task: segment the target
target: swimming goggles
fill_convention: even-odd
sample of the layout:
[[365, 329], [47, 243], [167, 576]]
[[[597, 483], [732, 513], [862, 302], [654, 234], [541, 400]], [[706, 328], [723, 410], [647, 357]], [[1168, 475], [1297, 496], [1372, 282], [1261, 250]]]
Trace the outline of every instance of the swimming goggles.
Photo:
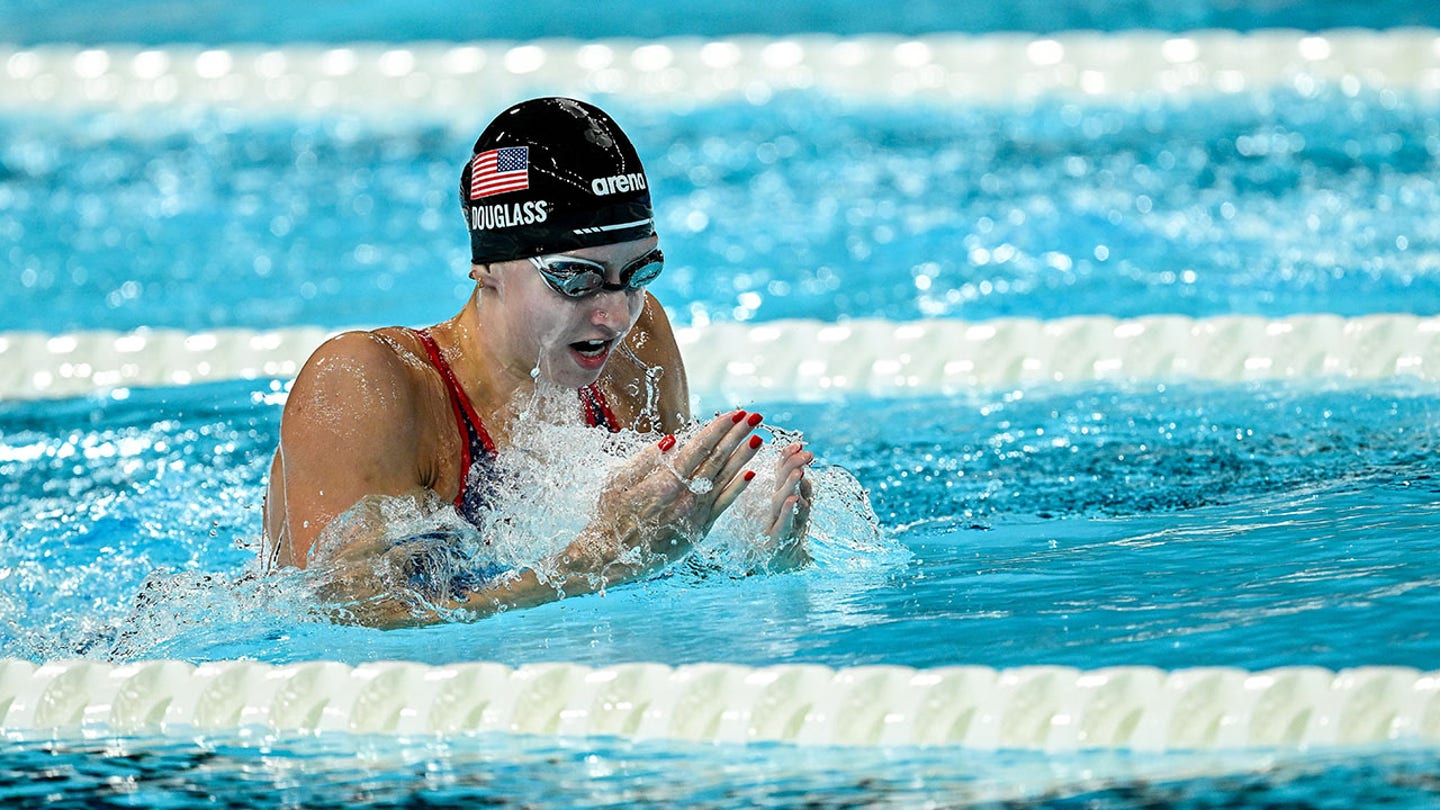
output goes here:
[[655, 280], [663, 269], [664, 254], [657, 248], [625, 265], [619, 274], [619, 283], [611, 284], [606, 282], [606, 268], [603, 264], [590, 260], [562, 255], [534, 257], [529, 259], [549, 286], [559, 294], [572, 298], [584, 297], [602, 291], [634, 291], [642, 288]]

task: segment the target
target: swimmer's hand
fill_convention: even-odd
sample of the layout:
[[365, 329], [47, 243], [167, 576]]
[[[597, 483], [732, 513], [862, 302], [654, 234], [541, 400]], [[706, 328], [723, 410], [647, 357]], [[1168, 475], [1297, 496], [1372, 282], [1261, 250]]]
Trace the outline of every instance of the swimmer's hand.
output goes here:
[[814, 454], [804, 449], [802, 444], [795, 442], [782, 449], [776, 464], [775, 486], [770, 503], [770, 519], [766, 529], [769, 547], [772, 551], [770, 570], [786, 570], [804, 566], [811, 561], [805, 538], [810, 514], [813, 490], [811, 482], [805, 475], [809, 465], [814, 459]]
[[760, 415], [736, 411], [719, 415], [683, 444], [670, 435], [635, 456], [611, 481], [599, 498], [596, 518], [571, 548], [571, 559], [584, 560], [586, 567], [609, 582], [623, 581], [657, 570], [689, 553], [696, 542], [703, 538], [720, 515], [733, 504], [755, 474], [744, 469], [764, 442], [752, 432], [761, 420]]

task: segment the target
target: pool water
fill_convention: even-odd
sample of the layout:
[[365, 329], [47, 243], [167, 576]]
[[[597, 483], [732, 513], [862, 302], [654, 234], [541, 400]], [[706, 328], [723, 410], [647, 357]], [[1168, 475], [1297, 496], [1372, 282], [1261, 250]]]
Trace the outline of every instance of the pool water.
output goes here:
[[28, 44], [57, 41], [96, 44], [120, 42], [225, 44], [237, 42], [469, 41], [487, 39], [580, 38], [775, 35], [820, 31], [849, 35], [879, 32], [911, 35], [955, 31], [973, 32], [1153, 29], [1183, 31], [1215, 28], [1246, 30], [1281, 28], [1320, 30], [1351, 26], [1381, 28], [1440, 25], [1440, 11], [1424, 0], [1375, 0], [1361, 4], [1346, 0], [1110, 0], [1015, 0], [1004, 5], [974, 0], [924, 0], [895, 4], [877, 4], [860, 0], [789, 0], [781, 12], [766, 0], [673, 0], [662, 7], [642, 0], [613, 0], [580, 8], [561, 0], [514, 6], [488, 4], [473, 6], [429, 0], [412, 0], [402, 6], [380, 0], [316, 3], [299, 13], [285, 0], [264, 0], [239, 4], [201, 0], [179, 4], [165, 0], [13, 0], [0, 7], [0, 26], [9, 40]]
[[1430, 562], [1440, 550], [1440, 484], [1431, 464], [1440, 434], [1440, 390], [1421, 384], [1077, 385], [927, 398], [743, 403], [806, 437], [822, 454], [821, 482], [846, 472], [867, 489], [882, 535], [865, 544], [866, 516], [834, 500], [816, 506], [817, 566], [801, 573], [750, 577], [685, 572], [469, 624], [391, 633], [337, 625], [317, 613], [303, 588], [245, 577], [254, 568], [264, 477], [278, 429], [277, 383], [262, 381], [131, 391], [127, 397], [0, 405], [0, 600], [7, 604], [0, 655], [37, 660], [85, 656], [107, 659], [415, 660], [436, 664], [482, 659], [516, 665], [537, 661], [690, 663], [711, 660], [757, 666], [783, 662], [941, 666], [962, 662], [1001, 667], [1031, 664], [1273, 667], [1304, 664], [1336, 668], [1378, 663], [1440, 669], [1440, 638], [1427, 629], [1440, 601], [1440, 579]]
[[[1440, 314], [1440, 97], [1318, 83], [1308, 87], [1080, 103], [1057, 99], [1012, 105], [868, 104], [801, 93], [782, 94], [765, 103], [727, 102], [672, 110], [619, 98], [601, 100], [632, 133], [647, 163], [669, 266], [653, 288], [678, 323], [879, 317], [888, 319], [1250, 314], [1275, 317], [1297, 314]], [[457, 311], [469, 293], [468, 248], [453, 187], [474, 135], [497, 110], [467, 110], [444, 122], [409, 113], [390, 118], [253, 116], [182, 108], [144, 114], [0, 114], [0, 230], [13, 273], [0, 274], [0, 330], [35, 330], [327, 326], [431, 323]]]
[[308, 808], [501, 806], [622, 808], [636, 806], [718, 808], [851, 807], [882, 808], [946, 807], [1165, 808], [1264, 807], [1306, 808], [1373, 807], [1422, 808], [1440, 788], [1433, 751], [1397, 749], [1332, 752], [1304, 757], [1260, 753], [1141, 755], [1106, 753], [1057, 758], [1031, 754], [964, 754], [942, 749], [884, 751], [763, 745], [744, 747], [622, 741], [482, 736], [443, 741], [372, 738], [269, 740], [223, 737], [200, 741], [138, 738], [58, 746], [45, 740], [10, 743], [0, 764], [0, 787], [12, 807], [199, 806], [217, 794], [234, 807], [301, 806]]

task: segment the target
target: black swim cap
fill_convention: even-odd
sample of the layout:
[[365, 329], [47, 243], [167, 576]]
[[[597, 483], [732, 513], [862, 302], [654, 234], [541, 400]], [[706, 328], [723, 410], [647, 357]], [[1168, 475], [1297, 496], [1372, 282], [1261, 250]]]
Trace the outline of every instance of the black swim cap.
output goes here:
[[485, 264], [643, 238], [655, 233], [647, 178], [633, 145], [610, 116], [592, 105], [574, 99], [549, 97], [523, 101], [500, 114], [480, 136], [460, 177], [460, 201], [471, 237], [472, 263]]

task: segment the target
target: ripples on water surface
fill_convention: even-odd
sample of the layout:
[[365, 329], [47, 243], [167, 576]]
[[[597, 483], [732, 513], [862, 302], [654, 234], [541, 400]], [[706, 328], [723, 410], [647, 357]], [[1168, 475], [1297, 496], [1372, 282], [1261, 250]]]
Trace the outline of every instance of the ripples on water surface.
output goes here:
[[[670, 266], [654, 288], [679, 322], [857, 317], [887, 318], [1177, 314], [1436, 313], [1440, 298], [1440, 112], [1433, 98], [1315, 83], [1296, 90], [1077, 104], [1062, 101], [965, 107], [841, 103], [808, 94], [679, 110], [605, 102], [634, 135], [649, 171]], [[0, 278], [0, 329], [185, 328], [430, 323], [457, 309], [469, 293], [467, 245], [453, 192], [459, 166], [490, 111], [473, 111], [474, 120], [259, 119], [231, 114], [160, 111], [151, 117], [0, 115], [0, 231], [11, 272]]]
[[10, 807], [169, 807], [210, 805], [218, 797], [232, 807], [302, 806], [308, 808], [502, 806], [544, 808], [661, 806], [710, 807], [961, 807], [1209, 808], [1242, 806], [1299, 808], [1364, 807], [1425, 808], [1440, 794], [1440, 773], [1432, 752], [1402, 749], [1295, 755], [1257, 753], [1142, 755], [1118, 753], [1077, 754], [1064, 757], [1020, 753], [955, 755], [950, 749], [856, 749], [759, 745], [746, 747], [604, 740], [563, 740], [486, 736], [442, 741], [355, 737], [298, 739], [212, 738], [200, 743], [170, 739], [140, 739], [66, 743], [15, 741], [0, 743], [0, 786]]
[[1396, 664], [1440, 668], [1440, 642], [1431, 631], [1440, 591], [1432, 561], [1440, 550], [1440, 482], [1432, 474], [1440, 401], [1433, 387], [1396, 383], [1368, 386], [1256, 385], [1077, 386], [916, 399], [760, 404], [769, 422], [803, 430], [825, 461], [850, 469], [865, 487], [896, 551], [868, 555], [832, 548], [820, 567], [798, 574], [744, 578], [675, 576], [465, 625], [389, 633], [330, 625], [308, 612], [298, 593], [241, 579], [254, 559], [263, 480], [279, 417], [268, 382], [131, 392], [128, 399], [0, 404], [0, 598], [5, 604], [0, 654], [37, 659], [62, 656], [375, 660], [379, 659], [619, 662], [722, 660], [758, 666], [785, 661], [906, 664], [1239, 666]]

